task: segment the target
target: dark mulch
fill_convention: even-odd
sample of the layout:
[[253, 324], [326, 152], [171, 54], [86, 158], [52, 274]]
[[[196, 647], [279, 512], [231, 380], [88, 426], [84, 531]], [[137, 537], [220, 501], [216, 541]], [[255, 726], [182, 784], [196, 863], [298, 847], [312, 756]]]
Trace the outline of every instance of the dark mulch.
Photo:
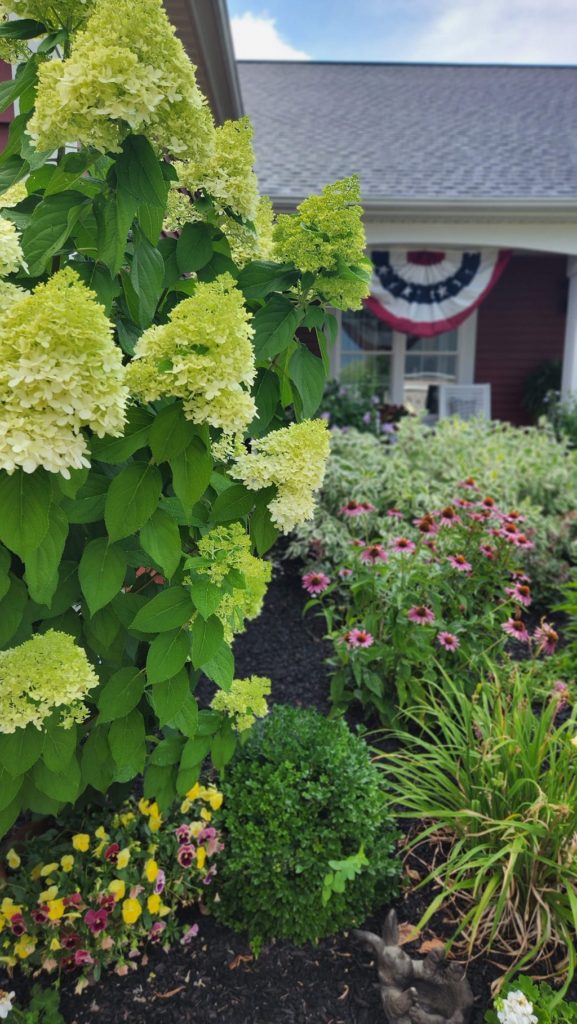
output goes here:
[[[192, 945], [179, 947], [166, 954], [156, 947], [149, 948], [147, 962], [123, 979], [109, 973], [98, 984], [78, 996], [73, 994], [74, 978], [63, 980], [62, 1009], [67, 1024], [114, 1024], [124, 1022], [136, 1024], [304, 1024], [384, 1024], [373, 956], [348, 933], [322, 941], [317, 946], [295, 947], [282, 941], [264, 950], [257, 960], [252, 957], [246, 936], [235, 934], [209, 917], [199, 917], [200, 933]], [[324, 661], [331, 649], [323, 637], [323, 620], [312, 615], [301, 617], [305, 598], [296, 567], [286, 564], [276, 567], [263, 612], [236, 644], [236, 674], [241, 678], [254, 673], [272, 678], [272, 701], [328, 710], [328, 674]], [[484, 959], [471, 962], [468, 976], [476, 998], [472, 1024], [482, 1024], [485, 1009], [491, 1004], [490, 985], [502, 972]], [[431, 892], [408, 890], [397, 902], [399, 922], [417, 923], [431, 897]], [[452, 923], [438, 913], [420, 938], [449, 938]], [[365, 924], [366, 929], [379, 931], [387, 907]], [[404, 947], [414, 956], [419, 942]], [[23, 985], [17, 978], [13, 986], [23, 995]]]

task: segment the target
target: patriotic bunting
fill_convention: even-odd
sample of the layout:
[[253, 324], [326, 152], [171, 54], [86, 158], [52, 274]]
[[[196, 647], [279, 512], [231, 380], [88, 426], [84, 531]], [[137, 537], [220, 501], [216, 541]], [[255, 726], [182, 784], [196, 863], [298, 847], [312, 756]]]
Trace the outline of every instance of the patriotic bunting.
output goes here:
[[467, 251], [452, 249], [443, 251], [394, 249], [372, 252], [374, 268], [370, 297], [364, 302], [372, 312], [401, 332], [422, 337], [432, 337], [456, 327], [468, 317], [493, 287], [508, 263], [511, 253], [494, 249]]

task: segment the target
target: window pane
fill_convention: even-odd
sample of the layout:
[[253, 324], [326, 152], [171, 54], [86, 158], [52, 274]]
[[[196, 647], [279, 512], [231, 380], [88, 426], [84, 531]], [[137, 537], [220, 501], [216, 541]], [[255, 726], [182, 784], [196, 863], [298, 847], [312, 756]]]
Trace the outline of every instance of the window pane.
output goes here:
[[425, 412], [429, 389], [443, 383], [456, 381], [458, 338], [457, 329], [431, 338], [408, 338], [405, 366], [405, 377], [404, 400], [418, 412]]
[[391, 328], [368, 310], [343, 312], [342, 319], [340, 363], [340, 379], [344, 384], [351, 385], [358, 391], [368, 397], [374, 393], [382, 399], [387, 391], [389, 383], [393, 333]]

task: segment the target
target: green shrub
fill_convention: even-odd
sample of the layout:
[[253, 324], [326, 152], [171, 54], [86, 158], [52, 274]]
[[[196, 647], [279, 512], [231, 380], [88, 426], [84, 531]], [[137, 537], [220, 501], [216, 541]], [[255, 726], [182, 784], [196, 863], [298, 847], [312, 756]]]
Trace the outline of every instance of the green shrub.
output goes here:
[[[396, 834], [379, 772], [370, 762], [365, 742], [351, 734], [344, 721], [329, 721], [316, 712], [277, 706], [268, 719], [254, 728], [233, 762], [223, 787], [224, 803], [217, 825], [223, 830], [226, 855], [219, 864], [218, 885], [219, 900], [213, 904], [214, 914], [227, 925], [249, 932], [252, 948], [258, 951], [263, 943], [278, 937], [301, 943], [314, 940], [361, 922], [368, 912], [386, 902], [394, 892], [399, 869], [393, 853]], [[350, 882], [334, 885], [334, 877], [327, 881], [335, 862], [350, 858], [358, 868], [357, 854], [362, 850], [368, 861]]]
[[[544, 982], [535, 982], [525, 975], [516, 977], [512, 984], [505, 987], [495, 1000], [494, 1007], [486, 1012], [485, 1017], [486, 1024], [499, 1024], [503, 1021], [512, 1024], [519, 1019], [530, 1024], [532, 1014], [539, 1024], [577, 1024], [577, 1003], [564, 1002], [560, 993]], [[523, 1015], [515, 1017], [515, 1010]], [[497, 1011], [502, 1012], [499, 1017]]]
[[[454, 902], [459, 923], [456, 935], [466, 941], [468, 952], [491, 952], [518, 969], [537, 960], [571, 979], [576, 967], [575, 933], [577, 918], [577, 770], [576, 729], [577, 707], [561, 723], [559, 712], [567, 704], [557, 685], [552, 687], [549, 698], [536, 710], [532, 665], [508, 663], [489, 672], [472, 700], [464, 693], [462, 683], [445, 678], [442, 686], [430, 686], [428, 699], [407, 713], [417, 730], [395, 733], [404, 748], [398, 753], [381, 755], [393, 797], [401, 815], [420, 823], [409, 845], [421, 848], [432, 861], [431, 872], [421, 884], [434, 880], [437, 892], [418, 927], [438, 909]], [[434, 858], [430, 850], [438, 847], [442, 855]]]

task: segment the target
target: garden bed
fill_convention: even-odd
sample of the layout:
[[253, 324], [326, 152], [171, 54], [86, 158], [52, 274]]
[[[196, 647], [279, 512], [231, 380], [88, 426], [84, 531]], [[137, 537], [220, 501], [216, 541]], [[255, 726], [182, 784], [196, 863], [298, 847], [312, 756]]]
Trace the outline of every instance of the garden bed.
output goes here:
[[[157, 947], [149, 945], [147, 962], [124, 978], [107, 972], [98, 984], [75, 996], [75, 976], [64, 977], [61, 1008], [68, 1024], [117, 1021], [192, 1024], [342, 1024], [375, 1024], [384, 1020], [373, 957], [348, 933], [321, 941], [317, 946], [297, 947], [283, 941], [266, 948], [255, 961], [245, 936], [236, 934], [210, 918], [196, 915], [201, 931], [191, 945], [174, 947], [168, 955]], [[305, 598], [295, 563], [277, 563], [262, 613], [235, 642], [238, 675], [256, 672], [272, 679], [272, 703], [288, 703], [327, 712], [328, 675], [324, 660], [331, 648], [323, 639], [324, 626], [321, 617], [301, 617]], [[472, 962], [467, 973], [476, 999], [472, 1024], [482, 1024], [484, 1013], [491, 1003], [490, 985], [502, 973], [497, 966], [481, 958]], [[431, 893], [407, 891], [396, 903], [400, 923], [415, 924], [426, 907]], [[417, 956], [421, 941], [448, 938], [453, 928], [450, 919], [438, 913], [418, 941], [406, 946], [408, 952]], [[379, 931], [386, 907], [366, 923], [367, 929]], [[17, 978], [14, 986], [23, 996], [27, 985]], [[577, 999], [577, 985], [570, 990]]]

